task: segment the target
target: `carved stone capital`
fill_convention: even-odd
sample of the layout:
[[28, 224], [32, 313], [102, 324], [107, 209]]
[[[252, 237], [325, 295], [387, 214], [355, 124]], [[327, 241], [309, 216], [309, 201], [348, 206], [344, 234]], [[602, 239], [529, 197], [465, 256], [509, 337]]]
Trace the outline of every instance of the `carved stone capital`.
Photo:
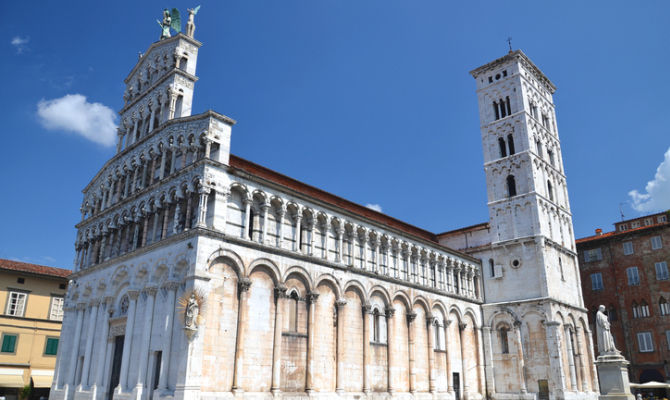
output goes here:
[[513, 323], [514, 327], [518, 329], [522, 324], [523, 323], [519, 320], [515, 320]]
[[428, 314], [430, 315], [426, 315], [426, 324], [429, 325], [433, 325], [437, 320], [437, 318], [432, 315]]
[[338, 309], [343, 307], [346, 306], [348, 300], [340, 298], [335, 301], [335, 305]]
[[274, 288], [274, 292], [276, 300], [277, 299], [285, 298], [287, 297], [286, 293], [287, 291], [287, 287], [284, 285], [279, 285]]
[[395, 312], [395, 308], [391, 306], [387, 306], [385, 309], [385, 313], [387, 318], [391, 318], [394, 316]]
[[154, 286], [149, 286], [151, 287], [148, 287], [143, 290], [146, 294], [151, 296], [155, 296], [158, 290], [158, 288]]
[[177, 290], [178, 286], [179, 288], [179, 283], [174, 281], [167, 281], [161, 286], [167, 290]]
[[137, 290], [129, 290], [127, 293], [128, 297], [132, 300], [137, 300], [138, 297], [140, 292]]
[[412, 312], [406, 314], [407, 321], [408, 323], [412, 323], [416, 318], [418, 313]]
[[244, 292], [248, 291], [252, 283], [251, 279], [244, 277], [246, 278], [241, 278], [238, 282], [238, 288], [239, 292]]
[[363, 314], [372, 314], [372, 306], [368, 303], [362, 305], [362, 310]]
[[88, 304], [83, 302], [76, 304], [76, 308], [78, 311], [82, 311], [85, 310]]
[[315, 292], [311, 292], [307, 294], [307, 300], [308, 300], [310, 304], [314, 304], [317, 302], [319, 295], [320, 294]]
[[467, 327], [468, 326], [467, 323], [459, 323], [459, 325], [458, 326], [461, 331], [465, 330]]

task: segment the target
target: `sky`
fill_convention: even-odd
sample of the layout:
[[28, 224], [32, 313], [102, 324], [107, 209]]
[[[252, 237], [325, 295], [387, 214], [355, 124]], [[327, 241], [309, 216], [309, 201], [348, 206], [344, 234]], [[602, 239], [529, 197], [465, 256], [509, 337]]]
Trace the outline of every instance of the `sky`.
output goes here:
[[[558, 88], [554, 98], [576, 237], [590, 236], [596, 228], [611, 230], [613, 222], [670, 208], [670, 129], [668, 123], [670, 2], [595, 1], [585, 2], [492, 1], [300, 0], [262, 1], [202, 0], [194, 37], [203, 43], [198, 58], [193, 114], [212, 109], [235, 119], [231, 146], [234, 154], [358, 203], [380, 209], [388, 215], [436, 233], [487, 221], [486, 192], [475, 82], [468, 72], [507, 53], [509, 36], [514, 49], [522, 49]], [[4, 4], [6, 18], [0, 28], [0, 46], [4, 53], [0, 71], [5, 77], [0, 104], [2, 143], [0, 147], [0, 182], [5, 182], [0, 201], [0, 257], [71, 269], [82, 190], [115, 151], [115, 131], [126, 77], [139, 57], [161, 35], [156, 21], [165, 7], [178, 7], [183, 14], [197, 3], [144, 1], [95, 2], [90, 0], [61, 2], [20, 1]]]

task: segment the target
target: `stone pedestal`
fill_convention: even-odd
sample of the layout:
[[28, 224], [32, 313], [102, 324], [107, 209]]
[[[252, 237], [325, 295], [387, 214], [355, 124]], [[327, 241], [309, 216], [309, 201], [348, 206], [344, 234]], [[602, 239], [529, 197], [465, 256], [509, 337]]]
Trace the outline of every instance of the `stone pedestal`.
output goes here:
[[599, 379], [601, 393], [600, 400], [636, 400], [630, 390], [630, 386], [628, 376], [628, 367], [629, 363], [619, 352], [613, 353], [602, 354], [597, 358], [596, 363]]

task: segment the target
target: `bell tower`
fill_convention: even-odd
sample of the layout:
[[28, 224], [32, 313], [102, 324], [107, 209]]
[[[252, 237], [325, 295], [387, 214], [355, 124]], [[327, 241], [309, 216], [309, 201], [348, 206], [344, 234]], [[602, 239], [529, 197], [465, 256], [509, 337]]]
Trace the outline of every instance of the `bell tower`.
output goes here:
[[493, 302], [548, 297], [579, 307], [583, 306], [580, 288], [570, 209], [552, 96], [557, 88], [522, 51], [517, 50], [470, 72], [476, 81], [487, 188], [490, 227], [492, 275], [486, 282], [487, 301]]

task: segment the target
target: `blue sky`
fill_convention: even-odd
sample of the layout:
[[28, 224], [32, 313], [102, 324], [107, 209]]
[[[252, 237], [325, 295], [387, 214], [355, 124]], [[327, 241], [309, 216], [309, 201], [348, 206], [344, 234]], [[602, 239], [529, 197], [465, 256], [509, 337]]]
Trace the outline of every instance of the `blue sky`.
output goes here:
[[[194, 36], [203, 43], [198, 60], [198, 76], [193, 109], [195, 114], [211, 108], [237, 120], [232, 139], [233, 153], [356, 202], [379, 205], [385, 213], [431, 231], [440, 232], [488, 220], [475, 84], [468, 71], [505, 54], [509, 35], [514, 48], [521, 48], [558, 87], [555, 100], [576, 236], [589, 236], [597, 226], [608, 230], [619, 217], [620, 205], [627, 218], [670, 207], [670, 138], [668, 124], [670, 3], [659, 1], [639, 2], [435, 1], [203, 1]], [[7, 2], [0, 36], [3, 53], [2, 144], [0, 148], [0, 181], [5, 185], [0, 198], [0, 257], [70, 268], [83, 188], [115, 150], [100, 134], [114, 124], [114, 113], [122, 107], [123, 80], [139, 56], [160, 34], [155, 21], [167, 5], [184, 11], [197, 3], [63, 1], [61, 2]], [[62, 121], [37, 112], [68, 95], [78, 118]]]

